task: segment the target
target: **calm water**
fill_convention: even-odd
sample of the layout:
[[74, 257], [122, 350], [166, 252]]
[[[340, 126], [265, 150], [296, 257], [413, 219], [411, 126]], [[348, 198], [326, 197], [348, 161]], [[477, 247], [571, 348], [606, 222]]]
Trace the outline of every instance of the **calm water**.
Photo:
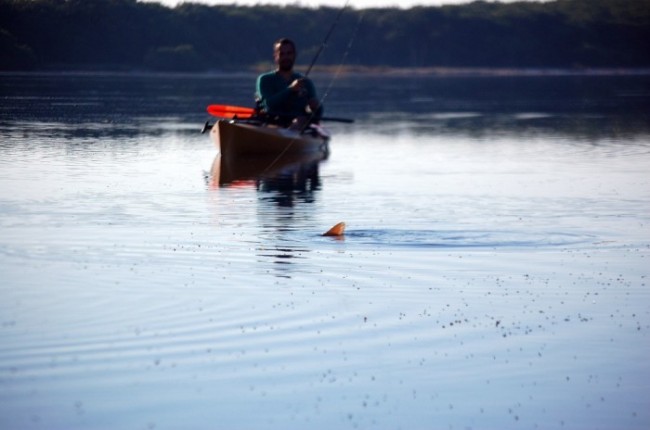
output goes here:
[[[0, 427], [28, 429], [431, 429], [502, 428], [647, 429], [650, 425], [650, 288], [650, 77], [404, 78], [342, 77], [325, 97], [328, 115], [356, 118], [355, 125], [328, 123], [333, 136], [331, 157], [319, 163], [266, 168], [264, 177], [244, 171], [225, 178], [213, 168], [216, 154], [207, 135], [200, 135], [209, 103], [250, 104], [253, 75], [162, 76], [68, 75], [0, 75]], [[319, 236], [338, 221], [346, 221], [349, 230], [343, 241]], [[331, 78], [318, 76], [319, 88], [328, 88]]]

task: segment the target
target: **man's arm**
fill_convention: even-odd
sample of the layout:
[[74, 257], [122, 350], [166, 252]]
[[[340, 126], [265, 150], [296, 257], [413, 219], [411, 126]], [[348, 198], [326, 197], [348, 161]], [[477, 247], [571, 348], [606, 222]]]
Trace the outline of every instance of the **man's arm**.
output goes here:
[[269, 113], [279, 114], [300, 115], [307, 112], [294, 112], [295, 108], [295, 102], [302, 98], [304, 105], [299, 109], [303, 110], [307, 104], [317, 119], [322, 116], [323, 109], [316, 95], [315, 87], [312, 81], [301, 76], [296, 79], [288, 86], [274, 74], [269, 74], [260, 75], [257, 80], [257, 96], [261, 100], [263, 108]]
[[257, 92], [258, 96], [262, 101], [262, 106], [269, 112], [281, 112], [283, 104], [288, 100], [293, 91], [290, 87], [284, 88], [278, 88], [275, 84], [275, 78], [273, 75], [265, 74], [259, 76], [257, 82]]

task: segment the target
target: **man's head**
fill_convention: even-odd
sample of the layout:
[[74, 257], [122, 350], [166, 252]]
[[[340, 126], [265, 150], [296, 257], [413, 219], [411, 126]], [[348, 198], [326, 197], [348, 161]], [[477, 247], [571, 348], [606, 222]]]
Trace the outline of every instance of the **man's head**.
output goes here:
[[294, 42], [291, 40], [286, 38], [282, 38], [274, 43], [274, 60], [280, 71], [288, 72], [292, 70], [295, 62], [296, 56], [296, 50]]

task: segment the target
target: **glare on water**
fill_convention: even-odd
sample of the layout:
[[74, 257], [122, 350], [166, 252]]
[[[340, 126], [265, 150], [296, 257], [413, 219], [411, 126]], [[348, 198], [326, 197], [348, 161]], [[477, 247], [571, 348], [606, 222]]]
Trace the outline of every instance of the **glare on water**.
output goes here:
[[[354, 125], [331, 123], [331, 153], [327, 160], [261, 168], [261, 173], [226, 176], [207, 135], [200, 135], [204, 105], [221, 100], [243, 105], [249, 82], [240, 76], [185, 77], [176, 105], [164, 103], [179, 76], [51, 77], [53, 94], [42, 94], [42, 80], [29, 76], [2, 77], [20, 81], [37, 102], [4, 86], [0, 125], [0, 423], [3, 428], [364, 428], [647, 428], [650, 421], [647, 348], [650, 317], [647, 262], [650, 243], [650, 152], [647, 79], [581, 83], [595, 88], [589, 110], [561, 92], [506, 94], [502, 81], [415, 80], [400, 100], [390, 90], [378, 100], [367, 96], [382, 80], [344, 78], [329, 98], [328, 113], [357, 118]], [[455, 94], [453, 86], [488, 88], [473, 100]], [[322, 237], [322, 233], [341, 220], [348, 225], [344, 237]], [[125, 91], [86, 95], [97, 80]], [[610, 96], [635, 91], [634, 99]]]

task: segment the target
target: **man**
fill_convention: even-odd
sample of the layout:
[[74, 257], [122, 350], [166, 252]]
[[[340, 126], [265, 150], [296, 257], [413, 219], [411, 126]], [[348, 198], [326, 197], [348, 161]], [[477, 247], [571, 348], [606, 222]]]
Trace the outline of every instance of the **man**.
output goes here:
[[295, 44], [290, 39], [282, 38], [274, 43], [274, 61], [276, 65], [276, 70], [260, 75], [257, 80], [256, 91], [260, 106], [270, 117], [277, 118], [279, 124], [285, 126], [291, 125], [296, 128], [302, 129], [310, 122], [318, 122], [322, 114], [323, 109], [316, 95], [315, 88], [311, 80], [292, 70], [296, 59], [296, 51]]

